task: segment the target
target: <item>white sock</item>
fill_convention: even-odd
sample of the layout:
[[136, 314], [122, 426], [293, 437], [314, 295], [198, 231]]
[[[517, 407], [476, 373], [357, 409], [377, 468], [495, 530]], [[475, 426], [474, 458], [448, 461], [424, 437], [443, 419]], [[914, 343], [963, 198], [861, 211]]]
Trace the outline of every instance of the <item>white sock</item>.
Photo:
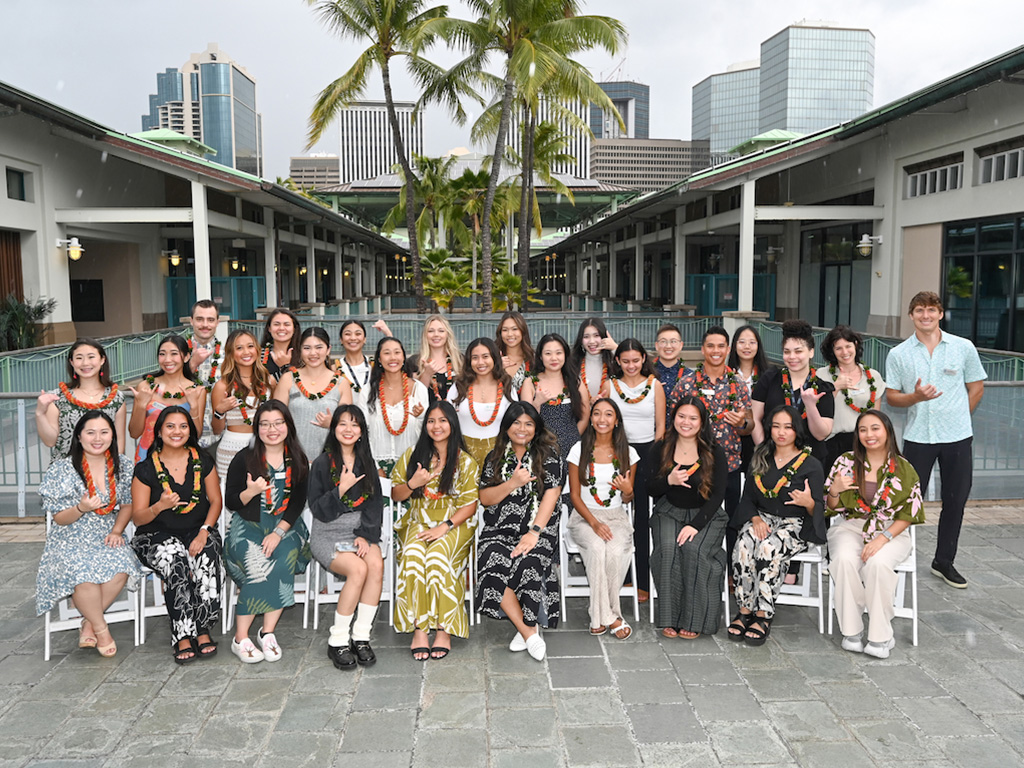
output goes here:
[[378, 607], [366, 604], [358, 603], [351, 634], [353, 640], [360, 641], [369, 641], [372, 627]]
[[330, 633], [328, 641], [328, 645], [332, 647], [338, 647], [347, 646], [349, 642], [349, 631], [353, 616], [351, 615], [342, 615], [336, 612], [333, 625], [330, 628]]

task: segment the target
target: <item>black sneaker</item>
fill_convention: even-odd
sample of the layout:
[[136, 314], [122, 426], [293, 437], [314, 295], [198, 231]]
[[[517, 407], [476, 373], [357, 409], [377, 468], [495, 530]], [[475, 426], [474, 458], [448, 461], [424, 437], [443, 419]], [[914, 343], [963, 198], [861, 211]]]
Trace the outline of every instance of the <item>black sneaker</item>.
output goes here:
[[370, 645], [369, 641], [360, 641], [350, 640], [350, 649], [356, 658], [357, 662], [360, 666], [372, 666], [376, 661], [376, 657], [374, 652]]
[[968, 586], [968, 582], [955, 568], [952, 563], [947, 564], [943, 564], [933, 560], [931, 567], [932, 574], [941, 578], [951, 587], [959, 589], [966, 589]]
[[344, 646], [328, 646], [327, 651], [328, 657], [336, 668], [340, 670], [345, 670], [354, 669], [357, 665], [356, 659], [348, 645]]

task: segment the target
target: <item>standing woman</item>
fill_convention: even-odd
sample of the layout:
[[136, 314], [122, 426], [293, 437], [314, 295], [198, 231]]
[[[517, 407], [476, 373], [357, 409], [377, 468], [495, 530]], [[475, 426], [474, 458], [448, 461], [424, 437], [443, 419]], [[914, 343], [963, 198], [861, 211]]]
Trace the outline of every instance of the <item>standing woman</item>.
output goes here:
[[534, 351], [531, 345], [528, 327], [525, 319], [520, 312], [510, 311], [504, 314], [500, 320], [495, 340], [501, 359], [501, 366], [509, 377], [512, 386], [518, 394], [521, 390], [531, 371], [534, 355]]
[[[235, 629], [230, 650], [244, 663], [279, 660], [283, 654], [274, 632], [284, 609], [294, 605], [294, 577], [305, 570], [310, 558], [307, 529], [301, 517], [307, 496], [308, 462], [296, 438], [293, 421], [285, 405], [276, 399], [260, 404], [254, 415], [256, 428], [252, 445], [234, 456], [227, 474], [225, 504], [233, 513], [224, 547], [225, 567], [229, 576], [239, 587]], [[263, 614], [263, 624], [257, 635], [258, 649], [249, 638], [249, 631], [256, 614]]]
[[[887, 659], [895, 642], [891, 624], [894, 613], [893, 605], [898, 579], [895, 569], [910, 553], [912, 546], [909, 534], [904, 535], [910, 526], [924, 522], [924, 508], [918, 476], [912, 465], [899, 452], [891, 422], [881, 411], [865, 410], [857, 418], [853, 451], [841, 454], [834, 464], [827, 483], [827, 515], [838, 515], [827, 533], [830, 559], [829, 572], [835, 584], [835, 606], [845, 650]], [[863, 615], [866, 610], [869, 618], [867, 645], [863, 644]]]
[[138, 387], [130, 390], [134, 397], [134, 404], [129, 426], [129, 434], [137, 440], [136, 451], [136, 465], [146, 458], [155, 438], [155, 424], [160, 413], [168, 406], [179, 405], [197, 425], [197, 437], [201, 432], [206, 404], [206, 388], [194, 382], [189, 364], [190, 353], [186, 340], [177, 334], [163, 338], [158, 348], [159, 371], [144, 377]]
[[609, 393], [608, 379], [611, 374], [613, 366], [612, 352], [616, 349], [616, 344], [609, 335], [603, 321], [598, 318], [589, 318], [582, 322], [572, 349], [573, 365], [579, 370], [582, 383], [586, 388], [592, 402], [601, 397], [607, 397]]
[[358, 320], [350, 319], [343, 322], [340, 332], [340, 339], [344, 352], [338, 367], [339, 372], [345, 377], [351, 387], [354, 401], [360, 395], [368, 385], [373, 361], [367, 357], [364, 352], [366, 341], [366, 330], [364, 324]]
[[241, 329], [232, 332], [225, 343], [226, 353], [221, 376], [212, 389], [213, 424], [215, 428], [222, 427], [226, 429], [218, 444], [216, 452], [218, 475], [226, 480], [229, 467], [235, 455], [249, 444], [253, 434], [254, 413], [258, 407], [270, 397], [275, 383], [263, 364], [255, 336], [247, 330]]
[[51, 461], [68, 456], [70, 449], [72, 436], [81, 417], [87, 413], [101, 411], [110, 416], [116, 428], [117, 452], [124, 453], [126, 413], [125, 396], [111, 379], [109, 363], [100, 342], [90, 339], [80, 339], [69, 348], [66, 366], [68, 382], [59, 384], [56, 390], [41, 393], [37, 401], [36, 414], [37, 431], [42, 442], [51, 448]]
[[579, 547], [590, 587], [590, 635], [601, 635], [610, 629], [617, 639], [628, 639], [633, 630], [621, 615], [620, 590], [629, 568], [634, 545], [631, 522], [624, 506], [633, 498], [633, 484], [638, 456], [627, 440], [618, 408], [610, 398], [600, 398], [591, 406], [590, 421], [579, 442], [570, 451], [568, 456], [570, 493], [575, 513], [570, 515], [568, 525], [570, 533]]
[[724, 449], [716, 444], [707, 409], [700, 398], [690, 395], [682, 397], [671, 413], [672, 430], [654, 448], [651, 457], [656, 466], [649, 485], [650, 494], [657, 499], [651, 518], [653, 544], [651, 567], [658, 590], [657, 624], [665, 637], [689, 639], [717, 632], [724, 572], [727, 564], [722, 545], [728, 518], [722, 507], [728, 482], [728, 460]]
[[219, 619], [220, 611], [222, 542], [216, 526], [221, 512], [222, 501], [219, 478], [212, 458], [199, 449], [197, 428], [188, 411], [179, 405], [163, 408], [156, 419], [152, 449], [145, 460], [136, 466], [132, 485], [133, 521], [137, 527], [131, 543], [140, 561], [161, 578], [170, 625], [174, 659], [178, 665], [213, 656], [218, 650], [209, 633]]
[[[732, 368], [747, 387], [748, 393], [752, 395], [753, 389], [762, 374], [766, 372], [772, 367], [768, 361], [759, 335], [753, 326], [746, 325], [739, 328], [733, 337], [732, 345], [727, 363], [728, 367]], [[754, 447], [753, 434], [741, 436], [741, 469], [746, 472]]]
[[637, 471], [633, 476], [634, 498], [634, 541], [636, 548], [639, 602], [648, 601], [649, 581], [649, 499], [647, 487], [653, 461], [650, 454], [655, 441], [661, 440], [665, 432], [666, 396], [661, 383], [657, 378], [643, 346], [637, 339], [629, 338], [618, 345], [614, 356], [618, 376], [611, 379], [611, 397], [619, 408], [628, 441], [639, 457]]
[[271, 376], [278, 380], [291, 367], [299, 364], [299, 354], [301, 327], [297, 318], [289, 309], [277, 308], [268, 316], [262, 336], [261, 344], [262, 350], [261, 361]]
[[428, 387], [431, 403], [446, 399], [455, 379], [462, 373], [462, 357], [452, 327], [444, 316], [436, 314], [428, 317], [423, 329], [419, 355], [412, 357], [412, 367], [417, 370], [418, 380]]
[[356, 397], [356, 402], [362, 409], [366, 417], [367, 436], [371, 452], [382, 477], [390, 476], [397, 460], [404, 452], [416, 444], [422, 429], [421, 417], [430, 400], [427, 387], [413, 377], [413, 368], [407, 360], [403, 345], [397, 338], [385, 337], [378, 343], [375, 355], [375, 362], [368, 384]]
[[574, 369], [566, 340], [558, 334], [547, 334], [540, 340], [533, 367], [534, 372], [526, 381], [521, 392], [521, 401], [531, 402], [543, 418], [545, 424], [556, 436], [563, 465], [571, 447], [578, 442], [588, 420], [590, 401], [586, 389], [579, 380], [578, 371]]
[[500, 427], [502, 417], [512, 402], [518, 398], [507, 375], [500, 365], [500, 358], [494, 341], [488, 338], [478, 338], [468, 345], [463, 362], [462, 372], [456, 379], [455, 387], [449, 390], [447, 400], [453, 404], [460, 423], [460, 430], [467, 450], [479, 467], [494, 446]]
[[127, 544], [124, 531], [131, 518], [131, 489], [133, 466], [129, 457], [117, 453], [115, 423], [105, 411], [93, 410], [85, 413], [74, 427], [70, 441], [70, 455], [50, 463], [39, 486], [44, 512], [51, 520], [37, 577], [36, 607], [38, 616], [48, 612], [58, 602], [71, 594], [76, 609], [83, 615], [79, 638], [79, 648], [96, 648], [102, 656], [113, 656], [117, 649], [104, 620], [104, 614], [125, 586], [134, 591], [138, 588], [140, 568], [133, 551]]
[[330, 339], [323, 327], [315, 326], [305, 329], [300, 338], [300, 365], [283, 374], [274, 390], [274, 398], [287, 404], [295, 423], [296, 433], [306, 458], [318, 456], [322, 451], [332, 414], [339, 403], [352, 403], [351, 387], [348, 382], [330, 367]]
[[[415, 660], [444, 659], [451, 650], [451, 636], [468, 637], [469, 626], [465, 603], [466, 578], [464, 573], [475, 531], [474, 515], [478, 500], [479, 468], [469, 453], [462, 449], [462, 438], [456, 411], [448, 401], [439, 401], [428, 407], [424, 428], [416, 445], [403, 454], [392, 473], [392, 498], [399, 502], [409, 501], [406, 512], [395, 525], [399, 554], [395, 601], [395, 629], [399, 632], [413, 632], [411, 651]], [[428, 646], [428, 632], [437, 630], [432, 646]]]
[[546, 646], [538, 627], [555, 628], [559, 618], [560, 593], [556, 568], [558, 540], [558, 516], [555, 512], [564, 481], [562, 465], [553, 434], [546, 429], [542, 417], [528, 401], [512, 404], [505, 414], [495, 448], [487, 457], [480, 478], [480, 502], [484, 505], [483, 526], [478, 545], [478, 577], [476, 605], [479, 611], [496, 619], [508, 618], [518, 631], [508, 647], [514, 652], [526, 650], [538, 661], [544, 658]]
[[825, 537], [823, 470], [806, 441], [803, 422], [793, 406], [778, 406], [768, 414], [769, 438], [755, 449], [743, 495], [734, 517], [741, 526], [732, 561], [734, 588], [739, 611], [728, 627], [728, 639], [756, 646], [764, 645], [769, 635], [776, 602], [791, 558], [807, 549], [810, 543], [823, 544]]
[[376, 658], [369, 641], [382, 590], [384, 564], [380, 546], [384, 504], [377, 468], [371, 453], [367, 424], [361, 409], [354, 405], [341, 405], [334, 413], [323, 453], [313, 461], [309, 485], [309, 504], [313, 519], [310, 544], [313, 555], [324, 568], [345, 578], [328, 638], [328, 656], [337, 669], [353, 669], [357, 665], [368, 666], [375, 663]]

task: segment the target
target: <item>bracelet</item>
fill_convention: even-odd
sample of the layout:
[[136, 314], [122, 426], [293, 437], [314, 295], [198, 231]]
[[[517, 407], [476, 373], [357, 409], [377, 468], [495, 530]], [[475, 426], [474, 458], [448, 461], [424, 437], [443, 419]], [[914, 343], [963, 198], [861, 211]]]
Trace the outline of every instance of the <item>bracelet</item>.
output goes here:
[[287, 532], [278, 525], [272, 532], [277, 535], [283, 539]]
[[225, 415], [215, 410], [212, 413], [213, 418], [217, 420], [223, 420], [225, 417]]
[[828, 497], [837, 499], [840, 498], [840, 494], [832, 494], [830, 491], [826, 493]]
[[77, 512], [78, 512], [80, 516], [84, 516], [85, 512], [80, 508], [80, 502], [76, 502], [75, 508]]

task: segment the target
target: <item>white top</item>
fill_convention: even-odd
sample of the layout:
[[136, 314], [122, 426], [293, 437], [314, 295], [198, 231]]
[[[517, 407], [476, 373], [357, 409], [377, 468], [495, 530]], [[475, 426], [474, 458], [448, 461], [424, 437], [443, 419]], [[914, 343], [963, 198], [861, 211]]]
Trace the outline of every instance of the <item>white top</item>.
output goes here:
[[[618, 407], [622, 415], [623, 424], [628, 440], [631, 444], [643, 444], [655, 441], [655, 419], [655, 386], [658, 381], [656, 375], [652, 381], [651, 388], [639, 403], [626, 403], [626, 398], [633, 399], [639, 396], [647, 386], [647, 379], [643, 380], [637, 387], [628, 387], [621, 379], [613, 379], [610, 389], [610, 397]], [[621, 390], [621, 397], [616, 388], [616, 382]]]
[[587, 352], [584, 357], [584, 364], [586, 381], [587, 387], [591, 400], [596, 399], [600, 389], [604, 367], [603, 353], [594, 355]]
[[[613, 463], [595, 463], [594, 472], [597, 494], [603, 499], [608, 499], [611, 489], [611, 482], [615, 473]], [[581, 492], [582, 500], [588, 509], [602, 510], [607, 508], [597, 503], [588, 487], [582, 487]], [[577, 443], [569, 451], [567, 458], [567, 463], [576, 467], [580, 466], [581, 456], [581, 443]], [[631, 467], [639, 461], [639, 455], [635, 449], [630, 446], [629, 451], [629, 461]], [[621, 497], [617, 496], [618, 503], [612, 506], [621, 506]], [[629, 468], [622, 468], [623, 473]]]
[[[468, 397], [462, 400], [459, 404], [455, 406], [455, 400], [458, 395], [457, 387], [453, 385], [447, 393], [447, 400], [453, 404], [458, 415], [463, 436], [475, 439], [489, 439], [497, 436], [500, 430], [500, 425], [505, 413], [510, 405], [508, 396], [517, 401], [518, 397], [514, 389], [505, 393], [497, 405], [498, 414], [491, 424], [485, 427], [479, 426], [470, 414]], [[485, 422], [490, 420], [495, 411], [496, 403], [474, 401], [473, 409], [478, 419]]]
[[[428, 389], [420, 382], [410, 377], [412, 386], [409, 405], [410, 411], [420, 404], [424, 411], [417, 417], [410, 413], [408, 423], [404, 431], [396, 436], [391, 434], [385, 425], [382, 413], [382, 404], [378, 398], [372, 413], [368, 408], [368, 388], [364, 387], [361, 392], [353, 392], [354, 403], [362, 410], [366, 418], [369, 434], [371, 452], [375, 460], [396, 460], [408, 449], [415, 445], [420, 435], [429, 401]], [[396, 404], [386, 406], [388, 418], [392, 427], [397, 429], [401, 426], [404, 416], [404, 407], [401, 401]]]
[[368, 383], [371, 370], [371, 366], [367, 357], [363, 354], [363, 362], [356, 365], [350, 365], [343, 355], [340, 363], [337, 367], [337, 371], [347, 380], [352, 387], [353, 395], [358, 391], [365, 389]]
[[[881, 408], [886, 385], [880, 373], [874, 369], [869, 369], [861, 365], [862, 374], [856, 385], [850, 388], [848, 392], [855, 405], [863, 409], [868, 403], [871, 395], [868, 379], [869, 375], [873, 378], [876, 389], [875, 396], [875, 408]], [[829, 439], [841, 433], [852, 433], [855, 429], [859, 412], [855, 411], [846, 404], [844, 395], [838, 388], [833, 394], [835, 401], [833, 424]], [[816, 376], [823, 381], [833, 383], [833, 378], [827, 366], [816, 369]]]

